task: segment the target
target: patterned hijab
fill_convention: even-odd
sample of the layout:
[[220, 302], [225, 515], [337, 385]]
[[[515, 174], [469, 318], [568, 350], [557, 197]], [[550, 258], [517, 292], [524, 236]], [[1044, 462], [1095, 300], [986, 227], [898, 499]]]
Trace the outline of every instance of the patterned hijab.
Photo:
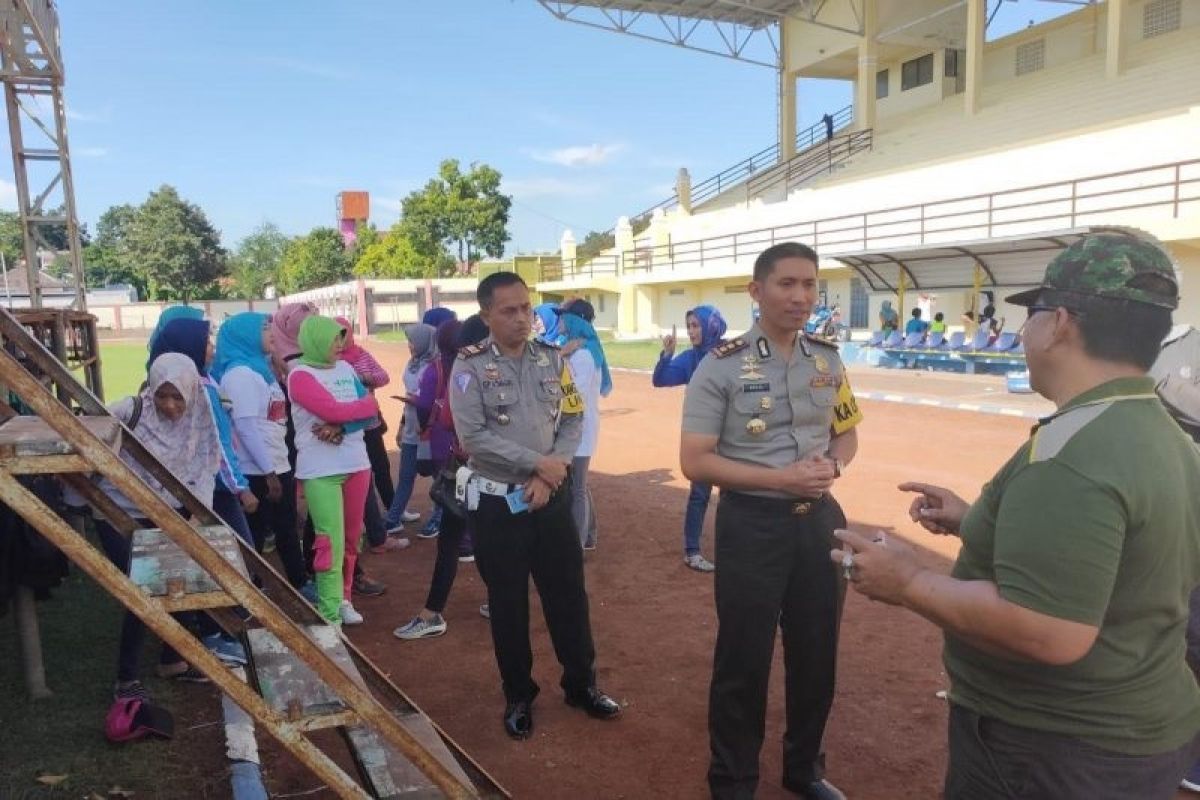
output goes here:
[[726, 332], [728, 326], [717, 308], [710, 305], [702, 305], [691, 309], [688, 313], [696, 318], [702, 331], [702, 340], [698, 349], [703, 353], [707, 353], [710, 349], [719, 343]]
[[[134, 430], [137, 439], [173, 474], [193, 491], [202, 502], [211, 504], [215, 478], [220, 466], [221, 447], [207, 393], [201, 384], [200, 376], [191, 357], [180, 353], [163, 353], [151, 363], [146, 386], [141, 391], [142, 413]], [[172, 421], [158, 414], [154, 398], [159, 388], [168, 383], [175, 387], [184, 398], [186, 409], [180, 420]], [[159, 484], [135, 462], [131, 467], [154, 488], [159, 489]]]

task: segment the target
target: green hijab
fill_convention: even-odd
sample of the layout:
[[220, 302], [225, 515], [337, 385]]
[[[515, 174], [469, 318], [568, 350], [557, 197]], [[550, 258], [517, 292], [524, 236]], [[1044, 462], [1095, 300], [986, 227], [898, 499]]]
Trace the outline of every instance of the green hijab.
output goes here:
[[318, 368], [328, 368], [333, 366], [334, 362], [330, 355], [334, 342], [345, 333], [343, 327], [332, 319], [314, 314], [303, 321], [296, 339], [301, 349], [300, 362], [308, 366]]

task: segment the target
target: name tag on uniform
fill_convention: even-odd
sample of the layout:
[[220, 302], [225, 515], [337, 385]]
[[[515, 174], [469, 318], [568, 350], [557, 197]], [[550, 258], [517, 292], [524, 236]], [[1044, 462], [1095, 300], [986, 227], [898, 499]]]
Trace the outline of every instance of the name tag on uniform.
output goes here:
[[748, 383], [743, 386], [743, 393], [761, 393], [770, 391], [770, 386], [769, 382], [758, 382], [756, 383]]
[[814, 376], [810, 381], [810, 386], [814, 388], [829, 387], [835, 387], [839, 384], [836, 376], [829, 374], [820, 374]]

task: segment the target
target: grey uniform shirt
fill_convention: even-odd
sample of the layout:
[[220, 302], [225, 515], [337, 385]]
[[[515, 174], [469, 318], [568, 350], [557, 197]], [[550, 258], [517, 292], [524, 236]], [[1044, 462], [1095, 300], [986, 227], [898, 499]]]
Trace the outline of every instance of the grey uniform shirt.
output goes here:
[[[768, 340], [757, 324], [743, 336], [715, 348], [700, 363], [685, 391], [682, 431], [719, 437], [716, 452], [723, 457], [760, 466], [783, 467], [827, 450], [836, 425], [839, 433], [850, 429], [861, 419], [835, 345], [799, 336], [789, 361], [774, 353]], [[790, 498], [788, 494], [767, 490], [749, 490], [744, 493], [767, 497]]]
[[1156, 390], [1169, 412], [1195, 440], [1200, 441], [1200, 331], [1188, 326], [1179, 326], [1164, 340], [1162, 352], [1148, 373], [1157, 381]]
[[468, 466], [486, 477], [499, 482], [524, 483], [533, 473], [539, 458], [551, 454], [569, 463], [582, 440], [582, 405], [572, 385], [558, 349], [536, 341], [528, 343], [518, 359], [505, 357], [489, 338], [482, 343], [460, 350], [452, 371], [448, 393], [458, 439], [469, 456]]

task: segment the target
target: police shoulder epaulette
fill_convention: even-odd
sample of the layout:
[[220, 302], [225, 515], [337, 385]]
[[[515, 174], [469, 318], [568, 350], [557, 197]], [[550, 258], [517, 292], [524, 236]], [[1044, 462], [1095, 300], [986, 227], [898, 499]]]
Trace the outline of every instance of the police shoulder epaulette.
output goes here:
[[535, 346], [540, 346], [554, 350], [561, 350], [561, 345], [553, 342], [548, 342], [541, 339], [533, 339], [532, 341]]
[[713, 356], [718, 359], [727, 357], [748, 347], [750, 342], [743, 338], [736, 338], [716, 346], [710, 351]]
[[462, 359], [469, 359], [480, 355], [488, 351], [487, 345], [483, 343], [477, 343], [463, 347], [458, 350], [458, 357]]
[[837, 350], [839, 345], [836, 342], [820, 337], [815, 336], [811, 334], [805, 333], [803, 335], [806, 340]]

